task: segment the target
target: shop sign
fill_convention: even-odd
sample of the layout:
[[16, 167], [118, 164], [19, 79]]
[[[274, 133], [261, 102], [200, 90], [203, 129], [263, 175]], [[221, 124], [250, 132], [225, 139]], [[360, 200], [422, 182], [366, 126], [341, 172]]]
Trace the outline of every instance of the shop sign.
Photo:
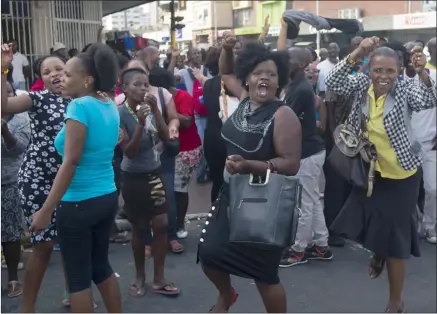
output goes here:
[[270, 26], [268, 36], [274, 37], [278, 37], [279, 35], [279, 34], [281, 27], [279, 26]]
[[245, 35], [260, 34], [260, 32], [261, 32], [259, 27], [245, 27], [241, 28], [237, 28], [233, 31], [235, 31], [235, 35], [239, 36], [240, 35]]
[[393, 29], [397, 30], [398, 29], [411, 29], [432, 28], [436, 28], [436, 17], [435, 12], [410, 14], [402, 15], [393, 15]]

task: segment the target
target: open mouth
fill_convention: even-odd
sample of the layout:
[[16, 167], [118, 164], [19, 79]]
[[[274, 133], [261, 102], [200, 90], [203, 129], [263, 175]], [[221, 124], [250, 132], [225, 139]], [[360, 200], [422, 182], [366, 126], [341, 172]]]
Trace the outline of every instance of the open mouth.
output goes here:
[[55, 79], [52, 81], [52, 85], [57, 88], [61, 88], [62, 87], [61, 85], [61, 81], [59, 79]]
[[379, 85], [385, 87], [386, 85], [387, 87], [389, 83], [387, 82], [378, 82]]
[[258, 86], [258, 91], [259, 95], [263, 97], [267, 96], [268, 88], [268, 84], [266, 83], [260, 83]]

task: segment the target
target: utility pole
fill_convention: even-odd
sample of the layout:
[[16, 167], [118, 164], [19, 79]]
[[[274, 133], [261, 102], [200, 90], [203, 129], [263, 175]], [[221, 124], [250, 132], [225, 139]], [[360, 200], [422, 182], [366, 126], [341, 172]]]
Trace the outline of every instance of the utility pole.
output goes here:
[[174, 49], [175, 48], [177, 47], [176, 40], [176, 30], [184, 28], [186, 26], [183, 24], [178, 24], [185, 18], [180, 16], [175, 16], [175, 9], [174, 0], [172, 0], [169, 5], [170, 9], [170, 31], [171, 45]]

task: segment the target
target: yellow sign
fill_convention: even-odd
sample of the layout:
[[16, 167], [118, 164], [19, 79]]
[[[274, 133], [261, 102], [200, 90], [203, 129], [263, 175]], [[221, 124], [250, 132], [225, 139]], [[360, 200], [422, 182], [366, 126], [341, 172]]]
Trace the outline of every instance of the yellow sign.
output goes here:
[[234, 29], [234, 31], [235, 35], [239, 36], [240, 35], [245, 35], [260, 34], [261, 32], [260, 28], [258, 27], [244, 27], [242, 28], [238, 28]]

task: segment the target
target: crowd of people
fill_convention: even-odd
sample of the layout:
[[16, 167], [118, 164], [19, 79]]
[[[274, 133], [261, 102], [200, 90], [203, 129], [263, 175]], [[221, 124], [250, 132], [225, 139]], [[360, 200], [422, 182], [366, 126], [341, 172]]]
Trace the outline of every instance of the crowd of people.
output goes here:
[[[2, 248], [8, 272], [8, 298], [22, 296], [21, 312], [35, 312], [35, 304], [54, 246], [59, 244], [65, 277], [65, 297], [62, 302], [74, 312], [93, 312], [92, 281], [97, 286], [109, 313], [122, 313], [121, 291], [108, 256], [109, 243], [130, 241], [117, 232], [114, 220], [117, 214], [127, 217], [132, 227], [131, 241], [135, 272], [129, 294], [134, 297], [144, 296], [146, 289], [145, 259], [150, 258], [154, 261], [152, 290], [156, 293], [174, 296], [180, 294], [180, 287], [165, 276], [165, 260], [168, 251], [177, 254], [184, 253], [183, 239], [189, 236], [185, 221], [190, 199], [188, 190], [193, 174], [199, 183], [212, 182], [210, 197], [212, 206], [199, 240], [198, 260], [205, 275], [217, 288], [219, 296], [210, 312], [225, 313], [237, 300], [238, 294], [232, 286], [230, 275], [254, 279], [268, 313], [287, 313], [286, 292], [280, 282], [278, 269], [307, 263], [311, 260], [333, 260], [332, 246], [345, 246], [345, 237], [358, 242], [373, 253], [369, 266], [369, 278], [378, 278], [386, 266], [390, 293], [385, 312], [400, 313], [405, 311], [402, 296], [405, 274], [405, 261], [411, 256], [420, 256], [419, 237], [423, 236], [429, 243], [436, 244], [436, 37], [428, 41], [429, 61], [424, 53], [425, 44], [421, 41], [401, 43], [376, 37], [353, 37], [346, 48], [332, 43], [317, 53], [313, 48], [287, 47], [287, 23], [283, 20], [275, 52], [262, 43], [268, 33], [268, 19], [258, 42], [241, 42], [229, 32], [205, 53], [191, 47], [185, 57], [174, 47], [161, 68], [159, 50], [153, 47], [138, 50], [131, 59], [101, 43], [88, 44], [82, 52], [70, 51], [67, 58], [64, 45], [57, 43], [49, 55], [33, 63], [36, 79], [30, 91], [25, 90], [25, 79], [29, 74], [29, 64], [14, 40], [2, 45], [2, 188]], [[228, 183], [235, 174], [263, 175], [268, 171], [298, 178], [302, 187], [301, 214], [294, 243], [289, 246], [266, 250], [229, 241], [230, 225], [227, 211], [232, 193]], [[328, 160], [338, 142], [334, 135], [340, 125], [346, 125], [372, 143], [377, 153], [372, 193], [350, 183]], [[18, 279], [22, 240], [26, 229], [30, 232], [32, 251], [25, 264], [24, 283]], [[233, 112], [224, 112], [223, 100], [240, 102]], [[125, 202], [123, 208], [118, 208], [120, 194]], [[327, 181], [323, 189], [319, 189], [322, 176]]]

